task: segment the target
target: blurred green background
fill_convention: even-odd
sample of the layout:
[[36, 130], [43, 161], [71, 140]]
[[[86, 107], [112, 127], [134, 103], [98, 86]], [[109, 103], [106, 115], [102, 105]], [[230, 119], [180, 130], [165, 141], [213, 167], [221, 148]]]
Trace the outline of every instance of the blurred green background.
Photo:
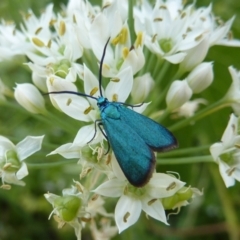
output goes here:
[[[196, 200], [189, 206], [181, 209], [179, 215], [170, 215], [170, 227], [152, 219], [147, 220], [143, 213], [139, 222], [113, 239], [118, 240], [122, 239], [175, 240], [196, 239], [215, 240], [239, 239], [232, 233], [239, 224], [240, 210], [240, 184], [236, 183], [234, 187], [226, 189], [218, 172], [217, 164], [197, 164], [191, 165], [182, 165], [160, 166], [159, 171], [164, 172], [168, 170], [179, 172], [181, 180], [185, 181], [193, 187], [204, 189], [204, 196]], [[9, 191], [0, 190], [0, 240], [13, 240], [17, 239], [26, 240], [56, 240], [75, 239], [74, 230], [66, 225], [62, 230], [57, 230], [57, 224], [53, 219], [47, 220], [52, 209], [49, 203], [44, 199], [43, 194], [49, 191], [61, 195], [61, 189], [70, 187], [73, 177], [76, 181], [80, 170], [71, 164], [60, 167], [45, 169], [30, 169], [30, 174], [25, 180], [27, 185], [23, 188], [15, 186]], [[229, 115], [232, 111], [229, 107], [187, 128], [180, 130], [175, 133], [180, 143], [180, 147], [201, 146], [219, 141], [227, 124]], [[209, 51], [206, 61], [214, 61], [215, 79], [213, 85], [199, 96], [205, 98], [210, 102], [214, 102], [223, 96], [231, 82], [230, 76], [227, 67], [232, 65], [240, 70], [240, 48], [232, 48], [216, 46]], [[0, 121], [0, 134], [10, 138], [15, 144], [14, 139], [22, 139], [27, 135], [43, 135], [42, 128], [45, 123], [37, 120], [24, 110], [11, 109], [7, 106], [1, 106]], [[38, 15], [50, 1], [46, 0], [39, 1], [29, 0], [0, 0], [0, 17], [8, 21], [15, 21], [19, 27], [21, 20], [21, 12], [26, 12], [30, 7]], [[207, 6], [212, 3], [214, 14], [228, 21], [234, 14], [236, 18], [233, 24], [232, 29], [235, 37], [240, 39], [240, 0], [235, 0], [198, 0], [196, 6]], [[25, 59], [19, 58], [11, 62], [0, 63], [0, 77], [10, 87], [14, 87], [15, 82], [31, 82], [31, 73], [21, 64]], [[49, 126], [50, 135], [44, 137], [51, 143], [43, 146], [45, 152], [39, 153], [31, 160], [37, 162], [58, 161], [60, 157], [56, 156], [45, 158], [45, 154], [56, 148], [60, 143], [73, 141], [62, 128]], [[54, 0], [55, 10], [59, 10], [61, 5], [67, 3], [67, 1]], [[83, 240], [92, 239], [89, 230], [83, 230]], [[78, 122], [68, 118], [69, 124], [74, 124], [78, 130]], [[115, 202], [108, 202], [108, 209], [113, 211]], [[207, 150], [198, 154], [209, 154]], [[97, 3], [101, 1], [90, 1]]]

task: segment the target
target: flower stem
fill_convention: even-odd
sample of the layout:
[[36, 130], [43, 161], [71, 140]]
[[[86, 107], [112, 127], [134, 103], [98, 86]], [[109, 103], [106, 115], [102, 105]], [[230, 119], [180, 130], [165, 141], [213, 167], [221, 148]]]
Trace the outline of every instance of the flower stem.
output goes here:
[[27, 163], [27, 166], [32, 169], [46, 169], [52, 167], [56, 167], [67, 164], [77, 163], [78, 159], [72, 159], [70, 160], [62, 161], [47, 163]]
[[133, 1], [135, 0], [129, 0], [128, 3], [128, 22], [130, 34], [131, 42], [133, 44], [136, 38], [134, 29], [134, 25], [133, 10]]
[[178, 122], [179, 123], [174, 124], [173, 126], [169, 127], [169, 130], [174, 131], [186, 126], [187, 125], [198, 120], [219, 110], [230, 105], [231, 104], [228, 100], [227, 103], [225, 99], [220, 99], [220, 100], [205, 108], [198, 112], [194, 115], [193, 116]]
[[239, 235], [239, 231], [238, 222], [236, 214], [236, 209], [234, 209], [233, 203], [231, 200], [231, 198], [229, 193], [223, 183], [222, 179], [221, 179], [217, 169], [216, 166], [209, 166], [210, 171], [213, 178], [214, 183], [222, 204], [223, 208], [222, 208], [225, 214], [228, 227], [229, 239], [234, 240], [238, 240], [240, 236]]
[[162, 61], [164, 60], [158, 56], [158, 62], [155, 68], [153, 73], [153, 77], [155, 80], [157, 85], [160, 86], [160, 85], [170, 66], [170, 63], [166, 61]]
[[[165, 87], [161, 92], [162, 93], [158, 94], [156, 98], [154, 98], [153, 104], [155, 105], [152, 107], [156, 109], [163, 100], [166, 99], [166, 96], [171, 85], [173, 81], [177, 79], [179, 76], [177, 72], [173, 77], [169, 79], [168, 83]], [[168, 62], [165, 61], [163, 65], [165, 65], [162, 68], [161, 72], [164, 71], [162, 72], [164, 73], [160, 73], [160, 77], [159, 78], [163, 79], [163, 78], [166, 74], [167, 69], [168, 71], [169, 66], [170, 66]], [[158, 80], [159, 82], [162, 80]]]
[[53, 124], [51, 125], [55, 125], [54, 123], [58, 124], [59, 126], [67, 132], [74, 133], [76, 133], [77, 129], [72, 124], [68, 124], [68, 120], [67, 122], [65, 118], [63, 119], [65, 120], [63, 120], [57, 116], [56, 116], [50, 112], [49, 113], [48, 111], [46, 116], [50, 119], [48, 120]]
[[163, 157], [169, 157], [182, 155], [187, 154], [201, 153], [203, 151], [209, 150], [209, 149], [211, 145], [203, 145], [205, 146], [200, 146], [188, 148], [176, 149], [172, 151], [168, 152], [165, 152], [158, 155], [162, 158]]
[[164, 165], [162, 164], [168, 165], [172, 165], [187, 164], [207, 162], [213, 162], [212, 156], [211, 155], [207, 155], [205, 156], [198, 156], [192, 157], [174, 158], [165, 158], [165, 159], [160, 156], [157, 157], [157, 164], [159, 164]]

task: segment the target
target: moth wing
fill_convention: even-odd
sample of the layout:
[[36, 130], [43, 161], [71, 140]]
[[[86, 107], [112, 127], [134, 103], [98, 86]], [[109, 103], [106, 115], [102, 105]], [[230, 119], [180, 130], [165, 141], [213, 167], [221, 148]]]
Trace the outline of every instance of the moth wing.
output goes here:
[[123, 172], [130, 183], [136, 187], [140, 187], [146, 184], [150, 178], [155, 167], [155, 157], [152, 151], [137, 132], [135, 131], [128, 125], [120, 119], [105, 118], [103, 122], [103, 126], [105, 131], [107, 135], [108, 140], [112, 148], [118, 162]]
[[121, 115], [121, 119], [124, 124], [128, 124], [128, 126], [139, 135], [149, 147], [155, 151], [159, 151], [159, 152], [171, 149], [177, 147], [178, 144], [176, 139], [171, 132], [160, 124], [151, 119], [132, 110], [122, 105], [119, 105], [118, 110], [119, 111]]

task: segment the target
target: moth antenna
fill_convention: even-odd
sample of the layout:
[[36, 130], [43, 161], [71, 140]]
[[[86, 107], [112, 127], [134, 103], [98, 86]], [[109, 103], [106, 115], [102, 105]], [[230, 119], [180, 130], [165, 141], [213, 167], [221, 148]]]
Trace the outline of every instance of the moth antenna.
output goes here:
[[101, 98], [103, 96], [102, 91], [101, 85], [102, 79], [102, 69], [104, 58], [106, 53], [106, 49], [110, 39], [110, 37], [109, 37], [104, 47], [103, 53], [102, 56], [100, 63], [99, 74], [99, 89]]
[[43, 95], [58, 94], [72, 94], [80, 96], [88, 97], [96, 100], [97, 102], [97, 98], [87, 94], [77, 92], [71, 91], [51, 91], [53, 92], [44, 93]]

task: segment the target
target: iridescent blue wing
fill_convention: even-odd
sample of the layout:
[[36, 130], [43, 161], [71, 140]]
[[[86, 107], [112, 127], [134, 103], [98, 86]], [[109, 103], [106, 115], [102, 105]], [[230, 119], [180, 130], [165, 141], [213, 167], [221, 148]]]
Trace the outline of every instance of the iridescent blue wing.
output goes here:
[[127, 125], [134, 131], [138, 133], [138, 134], [143, 140], [152, 150], [162, 152], [160, 151], [164, 151], [177, 147], [178, 144], [176, 139], [171, 132], [164, 127], [158, 123], [149, 118], [134, 111], [122, 105], [118, 105], [118, 110], [121, 116], [121, 121], [123, 125]]
[[133, 128], [120, 118], [121, 119], [114, 119], [109, 117], [105, 117], [102, 121], [103, 126], [110, 144], [118, 162], [123, 172], [130, 183], [136, 187], [140, 187], [146, 184], [150, 178], [155, 167], [155, 157], [152, 151], [139, 134]]

